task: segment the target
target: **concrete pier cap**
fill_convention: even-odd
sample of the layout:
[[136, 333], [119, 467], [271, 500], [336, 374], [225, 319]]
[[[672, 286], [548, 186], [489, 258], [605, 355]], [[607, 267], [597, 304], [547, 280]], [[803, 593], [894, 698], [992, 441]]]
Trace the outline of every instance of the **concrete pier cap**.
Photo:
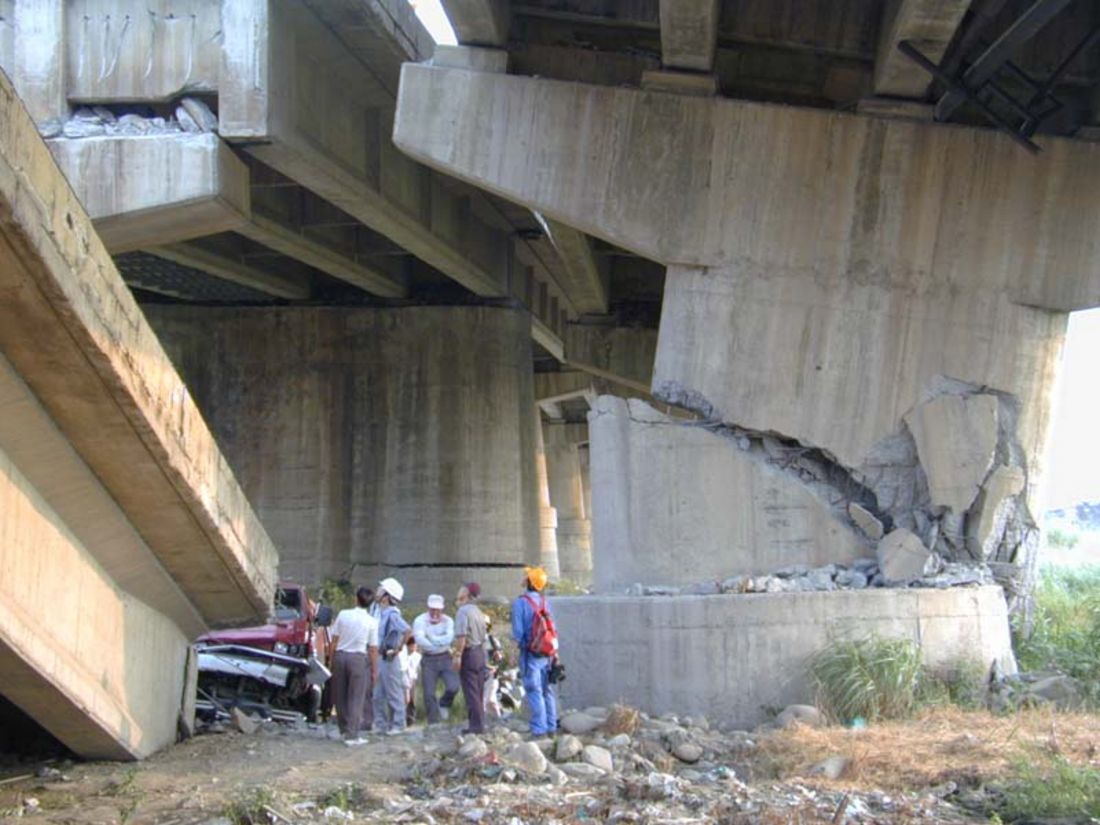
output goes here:
[[561, 656], [570, 676], [561, 687], [562, 706], [581, 707], [624, 703], [652, 714], [702, 715], [712, 722], [750, 728], [768, 719], [768, 709], [795, 703], [813, 703], [815, 696], [807, 671], [809, 658], [837, 639], [869, 636], [910, 639], [918, 644], [925, 664], [933, 667], [967, 662], [988, 669], [995, 661], [1006, 673], [1016, 672], [1004, 594], [999, 586], [970, 588], [851, 591], [770, 594], [654, 597], [596, 596], [552, 598], [552, 605], [560, 632]]

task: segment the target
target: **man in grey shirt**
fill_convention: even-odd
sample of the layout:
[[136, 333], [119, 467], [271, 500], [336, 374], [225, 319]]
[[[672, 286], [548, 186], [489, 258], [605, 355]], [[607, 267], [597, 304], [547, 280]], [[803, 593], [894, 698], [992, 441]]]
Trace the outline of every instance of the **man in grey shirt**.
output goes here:
[[468, 726], [462, 733], [484, 733], [484, 710], [483, 693], [486, 664], [485, 643], [487, 639], [486, 620], [476, 603], [480, 595], [480, 586], [475, 582], [470, 582], [459, 589], [455, 602], [459, 606], [455, 620], [455, 650], [452, 667], [458, 672], [468, 712]]

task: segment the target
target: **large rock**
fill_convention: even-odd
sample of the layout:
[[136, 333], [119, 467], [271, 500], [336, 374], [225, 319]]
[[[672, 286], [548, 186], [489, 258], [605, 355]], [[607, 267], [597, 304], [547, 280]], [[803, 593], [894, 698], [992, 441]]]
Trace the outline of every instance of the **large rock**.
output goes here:
[[560, 766], [561, 772], [572, 778], [591, 781], [592, 780], [600, 779], [606, 775], [605, 771], [597, 767], [587, 763], [581, 762], [574, 762], [572, 763], [566, 763]]
[[822, 727], [825, 723], [825, 717], [814, 705], [794, 704], [786, 707], [776, 718], [776, 724], [784, 728], [790, 727], [796, 724], [801, 724], [811, 727]]
[[559, 762], [565, 762], [573, 759], [580, 754], [584, 746], [582, 741], [575, 735], [567, 734], [560, 737], [557, 741], [555, 751], [555, 759]]
[[926, 574], [933, 561], [933, 555], [924, 545], [919, 537], [910, 531], [903, 528], [899, 528], [886, 535], [879, 543], [877, 553], [880, 570], [885, 580], [890, 583], [911, 581]]
[[566, 714], [561, 720], [561, 728], [568, 733], [578, 735], [584, 735], [592, 732], [598, 728], [603, 724], [603, 720], [580, 711]]
[[998, 400], [992, 395], [979, 394], [970, 396], [942, 395], [918, 406], [903, 417], [916, 444], [920, 462], [927, 476], [932, 505], [947, 507], [957, 513], [965, 512], [974, 501], [993, 463], [998, 439]]
[[583, 762], [598, 768], [607, 773], [612, 773], [614, 769], [613, 759], [611, 754], [607, 749], [593, 745], [585, 746], [581, 754]]
[[535, 775], [543, 774], [547, 767], [547, 759], [535, 742], [528, 741], [516, 744], [507, 751], [506, 760], [509, 764], [513, 765], [528, 773]]
[[704, 752], [702, 747], [693, 742], [687, 741], [683, 741], [673, 747], [672, 752], [677, 759], [688, 764], [693, 764], [699, 761], [702, 757]]

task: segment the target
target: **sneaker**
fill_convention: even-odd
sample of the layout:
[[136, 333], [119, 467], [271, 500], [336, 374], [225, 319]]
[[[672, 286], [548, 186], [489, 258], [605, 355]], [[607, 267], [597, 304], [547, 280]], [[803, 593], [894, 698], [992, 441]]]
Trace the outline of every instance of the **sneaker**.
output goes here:
[[386, 736], [395, 736], [402, 735], [406, 733], [408, 729], [406, 728], [392, 728], [386, 731]]
[[362, 737], [358, 737], [354, 739], [345, 739], [344, 742], [346, 746], [351, 747], [355, 747], [367, 744], [368, 740]]

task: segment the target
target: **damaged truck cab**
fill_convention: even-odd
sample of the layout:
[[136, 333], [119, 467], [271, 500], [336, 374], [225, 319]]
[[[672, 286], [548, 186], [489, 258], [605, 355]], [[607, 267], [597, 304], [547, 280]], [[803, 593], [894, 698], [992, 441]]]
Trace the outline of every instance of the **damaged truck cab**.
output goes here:
[[330, 675], [325, 665], [329, 651], [328, 627], [331, 622], [331, 608], [312, 602], [303, 586], [287, 581], [278, 584], [271, 619], [262, 626], [215, 631], [201, 636], [195, 641], [199, 670], [196, 712], [210, 720], [227, 716], [234, 707], [262, 717], [293, 721], [303, 718], [312, 722], [317, 720], [321, 708], [324, 686]]

